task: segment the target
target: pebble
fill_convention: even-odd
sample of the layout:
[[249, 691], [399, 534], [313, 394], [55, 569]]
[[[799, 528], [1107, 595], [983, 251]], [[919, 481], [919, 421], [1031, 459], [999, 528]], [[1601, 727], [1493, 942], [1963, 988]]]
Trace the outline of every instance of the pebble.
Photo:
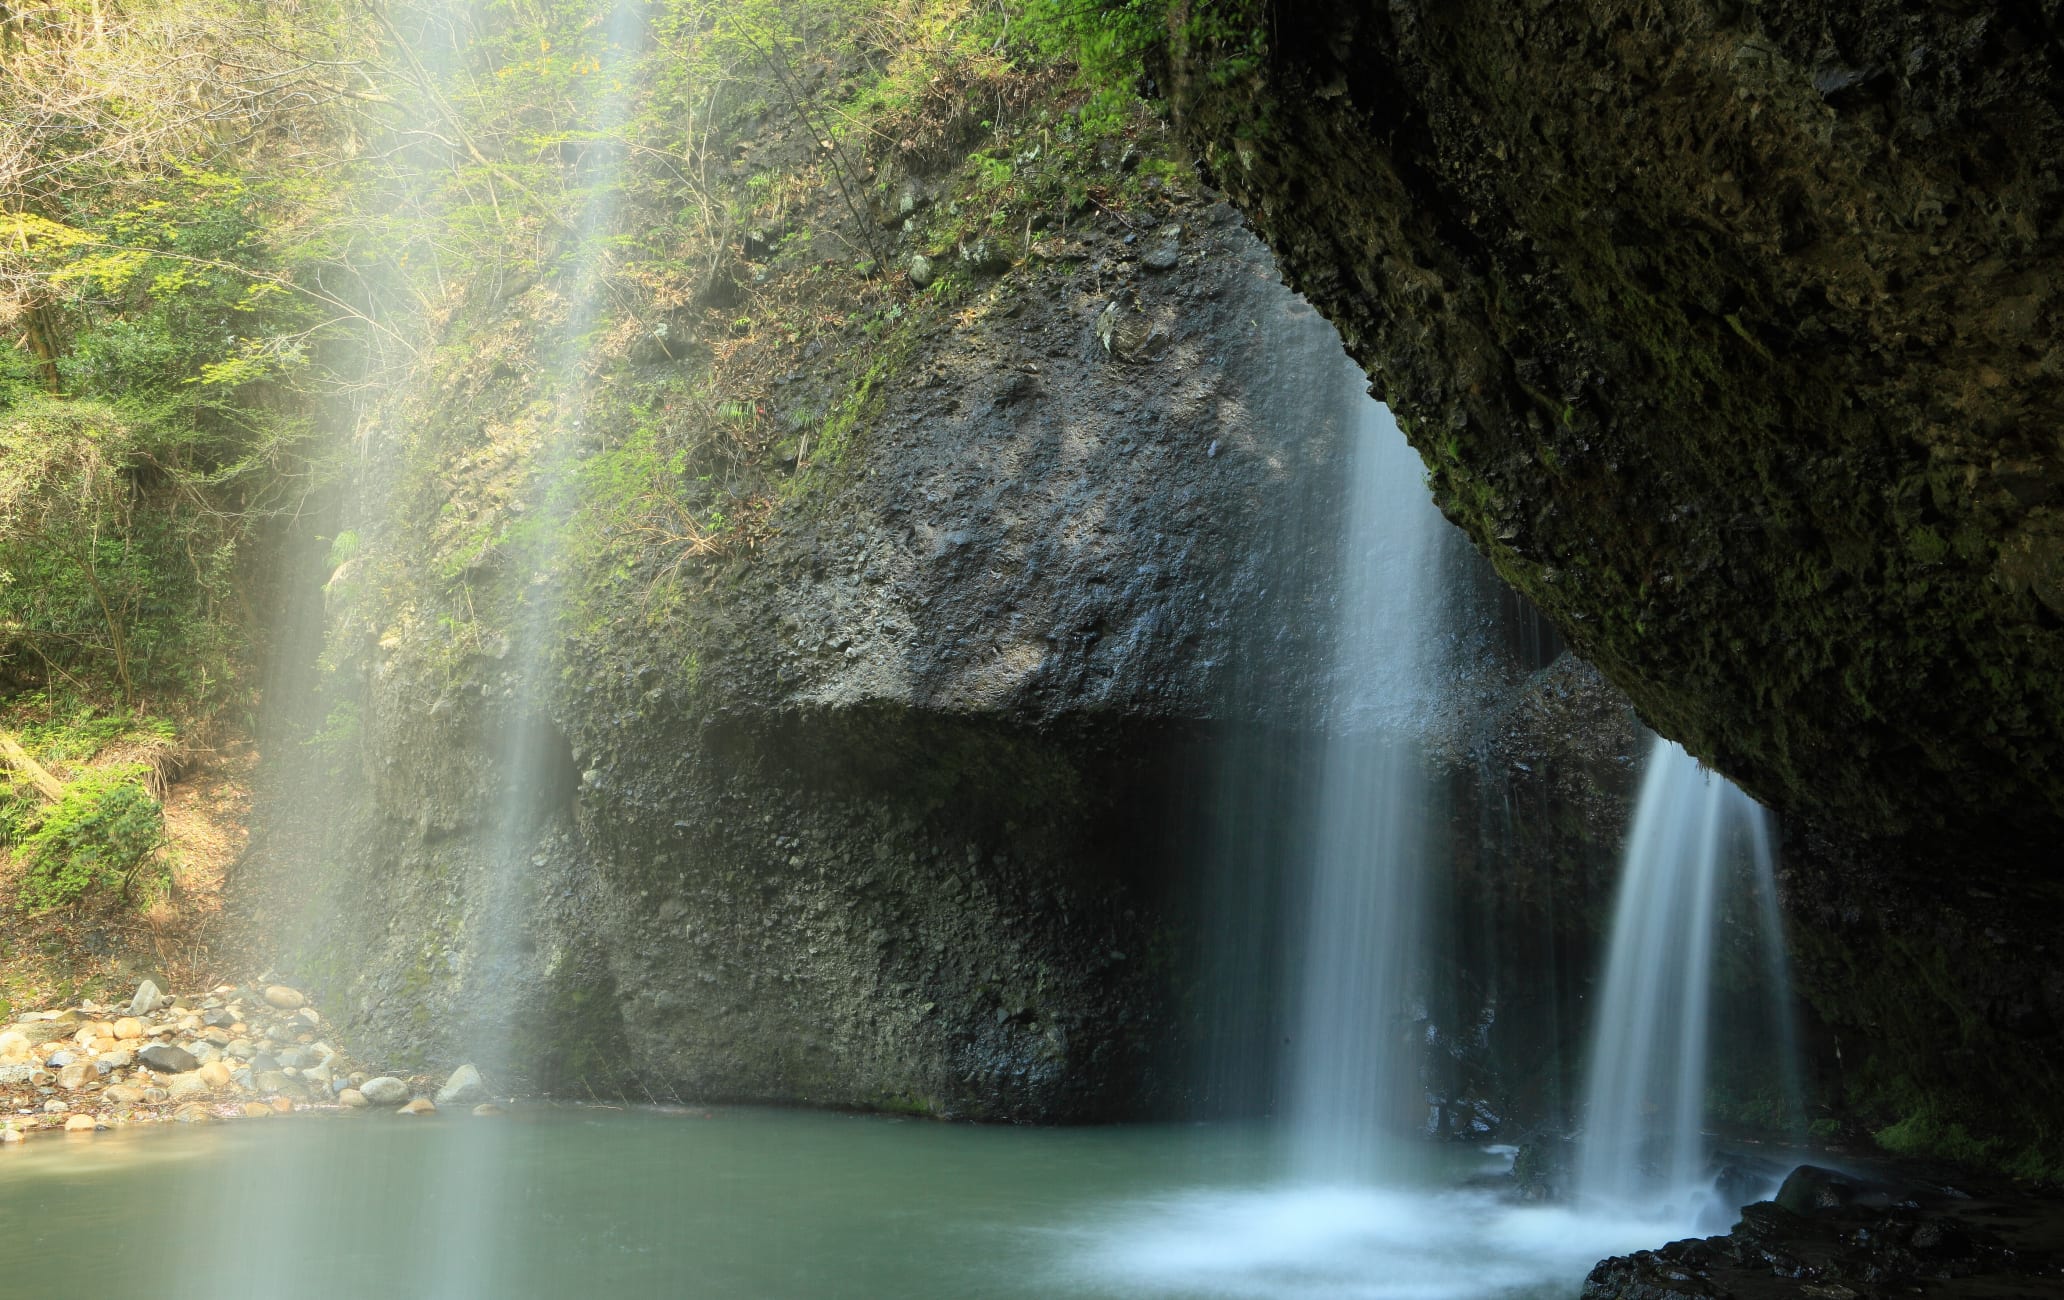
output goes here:
[[[315, 1102], [355, 1110], [372, 1105], [391, 1106], [411, 1115], [433, 1114], [437, 1107], [398, 1077], [360, 1073], [322, 1037], [324, 1020], [299, 990], [282, 985], [255, 987], [219, 986], [207, 997], [168, 997], [147, 980], [127, 1004], [103, 1008], [88, 1001], [61, 1011], [23, 1013], [14, 1024], [0, 1024], [0, 1115], [21, 1114], [22, 1132], [0, 1126], [0, 1142], [17, 1143], [38, 1126], [82, 1131], [164, 1120], [193, 1124], [287, 1114]], [[442, 1089], [466, 1105], [487, 1096], [476, 1069], [466, 1066], [453, 1073]]]
[[264, 999], [269, 1005], [284, 1010], [297, 1010], [306, 1005], [306, 997], [299, 991], [285, 985], [271, 985], [264, 990]]

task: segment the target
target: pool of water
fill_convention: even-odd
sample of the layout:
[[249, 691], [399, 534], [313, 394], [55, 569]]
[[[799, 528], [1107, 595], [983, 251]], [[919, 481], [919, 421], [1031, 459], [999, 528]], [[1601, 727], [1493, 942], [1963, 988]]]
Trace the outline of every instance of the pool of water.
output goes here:
[[1294, 1189], [1272, 1181], [1281, 1156], [1267, 1133], [1236, 1128], [1007, 1129], [779, 1110], [635, 1111], [545, 1108], [497, 1118], [309, 1117], [189, 1129], [155, 1128], [37, 1140], [0, 1151], [0, 1210], [11, 1276], [24, 1266], [91, 1278], [95, 1293], [177, 1298], [538, 1297], [1372, 1297], [1389, 1300], [1572, 1298], [1598, 1258], [1670, 1239], [1669, 1227], [1511, 1204], [1473, 1182], [1505, 1165], [1499, 1154], [1457, 1150], [1404, 1185]]

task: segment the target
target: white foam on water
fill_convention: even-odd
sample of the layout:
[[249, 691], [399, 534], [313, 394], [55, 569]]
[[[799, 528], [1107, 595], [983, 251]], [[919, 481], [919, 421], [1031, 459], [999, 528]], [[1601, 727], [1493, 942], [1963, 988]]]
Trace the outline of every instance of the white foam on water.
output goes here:
[[1457, 1300], [1575, 1296], [1591, 1266], [1604, 1257], [1661, 1244], [1655, 1219], [1578, 1213], [1567, 1208], [1518, 1204], [1483, 1191], [1339, 1186], [1191, 1191], [1104, 1209], [1097, 1223], [1071, 1232], [1071, 1255], [1062, 1271], [1066, 1285], [1094, 1294], [1147, 1297], [1188, 1296], [1248, 1300], [1313, 1297], [1365, 1300]]

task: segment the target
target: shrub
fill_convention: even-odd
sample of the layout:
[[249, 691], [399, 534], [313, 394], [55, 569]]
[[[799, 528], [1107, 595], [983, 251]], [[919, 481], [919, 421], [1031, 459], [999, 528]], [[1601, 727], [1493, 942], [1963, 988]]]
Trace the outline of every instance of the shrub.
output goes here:
[[[20, 838], [26, 867], [17, 896], [16, 907], [40, 910], [70, 904], [95, 889], [131, 893], [140, 874], [153, 870], [154, 857], [165, 836], [162, 809], [144, 785], [142, 765], [126, 765], [89, 771], [72, 782], [58, 803], [44, 812], [34, 828]], [[144, 890], [146, 900], [155, 890]]]

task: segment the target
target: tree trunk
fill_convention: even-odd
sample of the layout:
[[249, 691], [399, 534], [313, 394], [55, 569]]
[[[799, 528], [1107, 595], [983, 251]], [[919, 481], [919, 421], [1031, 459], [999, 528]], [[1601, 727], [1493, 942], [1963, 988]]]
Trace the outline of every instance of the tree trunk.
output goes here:
[[30, 755], [10, 733], [0, 731], [0, 765], [21, 773], [45, 800], [54, 803], [62, 797], [65, 784]]

